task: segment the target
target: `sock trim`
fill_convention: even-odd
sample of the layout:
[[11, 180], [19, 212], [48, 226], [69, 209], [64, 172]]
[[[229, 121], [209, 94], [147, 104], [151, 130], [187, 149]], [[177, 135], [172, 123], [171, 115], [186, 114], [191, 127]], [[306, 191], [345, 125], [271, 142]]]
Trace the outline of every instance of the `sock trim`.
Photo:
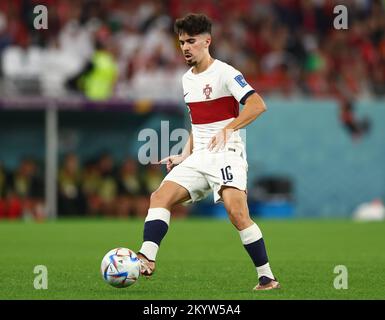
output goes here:
[[160, 220], [164, 221], [168, 226], [170, 222], [170, 215], [171, 217], [170, 211], [164, 208], [150, 208], [148, 211], [148, 213], [145, 219], [145, 222], [150, 221], [156, 220]]
[[151, 241], [144, 241], [142, 244], [142, 246], [139, 251], [141, 253], [145, 256], [148, 260], [155, 261], [156, 257], [159, 247], [157, 244]]
[[264, 276], [269, 278], [270, 279], [275, 280], [275, 278], [272, 272], [268, 261], [267, 263], [261, 266], [257, 267], [256, 268], [258, 276], [258, 278], [260, 278]]
[[254, 224], [243, 230], [239, 231], [240, 237], [243, 244], [244, 245], [246, 245], [257, 241], [262, 238], [262, 233], [259, 227], [254, 223]]

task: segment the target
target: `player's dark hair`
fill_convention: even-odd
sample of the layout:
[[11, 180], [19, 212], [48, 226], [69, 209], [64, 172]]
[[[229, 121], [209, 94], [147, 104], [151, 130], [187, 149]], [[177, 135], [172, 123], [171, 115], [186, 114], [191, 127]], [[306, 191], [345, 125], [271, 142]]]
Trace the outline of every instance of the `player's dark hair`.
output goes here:
[[202, 14], [196, 14], [190, 13], [184, 17], [176, 20], [174, 25], [174, 29], [175, 33], [179, 35], [183, 33], [187, 33], [188, 35], [193, 36], [198, 35], [203, 33], [207, 33], [211, 34], [212, 23], [206, 15]]

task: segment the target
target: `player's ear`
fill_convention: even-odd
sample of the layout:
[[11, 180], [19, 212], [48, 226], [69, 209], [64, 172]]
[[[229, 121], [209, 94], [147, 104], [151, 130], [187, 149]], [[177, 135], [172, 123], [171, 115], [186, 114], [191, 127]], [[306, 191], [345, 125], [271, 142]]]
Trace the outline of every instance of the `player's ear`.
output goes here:
[[211, 43], [211, 37], [212, 36], [208, 35], [205, 41], [205, 45], [206, 43], [205, 47], [208, 48]]

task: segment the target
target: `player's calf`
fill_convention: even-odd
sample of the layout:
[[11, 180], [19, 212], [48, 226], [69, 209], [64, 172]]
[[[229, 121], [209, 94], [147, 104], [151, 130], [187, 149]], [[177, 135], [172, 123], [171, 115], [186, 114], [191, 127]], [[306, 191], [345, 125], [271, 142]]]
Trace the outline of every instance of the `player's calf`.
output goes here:
[[162, 240], [168, 231], [168, 227], [170, 219], [170, 213], [167, 209], [163, 208], [150, 208], [147, 216], [145, 220], [143, 236], [143, 242], [141, 247], [138, 253], [138, 257], [141, 263], [141, 271], [142, 275], [151, 276], [155, 269], [155, 264], [156, 256], [160, 246]]

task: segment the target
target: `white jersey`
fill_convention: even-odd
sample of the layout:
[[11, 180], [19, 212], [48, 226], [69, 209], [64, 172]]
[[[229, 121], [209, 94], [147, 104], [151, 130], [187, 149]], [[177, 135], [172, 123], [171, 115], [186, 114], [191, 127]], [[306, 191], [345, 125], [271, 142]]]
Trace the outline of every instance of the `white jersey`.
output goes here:
[[[189, 109], [192, 124], [193, 144], [193, 152], [206, 149], [210, 139], [235, 118], [239, 115], [239, 103], [243, 104], [248, 96], [255, 92], [253, 88], [246, 82], [242, 74], [237, 70], [231, 66], [219, 60], [215, 60], [205, 71], [198, 74], [194, 74], [191, 67], [183, 76], [182, 81], [185, 101]], [[228, 147], [234, 146], [244, 148], [244, 144], [238, 130], [233, 133], [226, 145]]]

